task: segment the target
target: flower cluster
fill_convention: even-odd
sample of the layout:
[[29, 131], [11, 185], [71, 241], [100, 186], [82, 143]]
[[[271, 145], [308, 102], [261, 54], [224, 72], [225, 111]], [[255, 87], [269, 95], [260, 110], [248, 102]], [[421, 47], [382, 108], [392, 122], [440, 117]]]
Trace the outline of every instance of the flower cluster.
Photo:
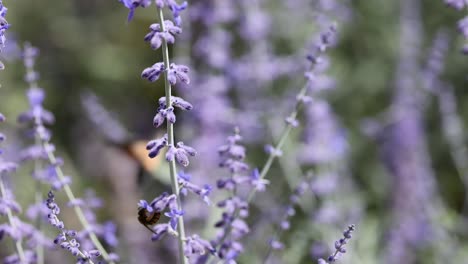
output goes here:
[[234, 262], [244, 249], [239, 240], [250, 232], [250, 230], [245, 220], [248, 216], [248, 202], [237, 194], [237, 189], [242, 184], [246, 184], [262, 190], [267, 182], [259, 181], [258, 175], [258, 171], [255, 169], [251, 176], [245, 176], [245, 174], [250, 168], [244, 161], [246, 155], [245, 147], [239, 144], [242, 139], [237, 130], [234, 135], [228, 137], [226, 144], [219, 147], [218, 151], [222, 159], [219, 167], [227, 168], [230, 172], [230, 177], [218, 180], [217, 185], [218, 189], [226, 189], [232, 192], [231, 196], [217, 203], [217, 206], [223, 210], [222, 219], [215, 223], [215, 227], [220, 229], [215, 240], [211, 242], [215, 248], [219, 248], [218, 253], [218, 257], [229, 263]]
[[[177, 201], [178, 197], [174, 194], [164, 193], [157, 197], [149, 204], [146, 200], [142, 200], [138, 203], [139, 217], [139, 222], [145, 226], [153, 232], [152, 241], [157, 241], [163, 238], [167, 234], [175, 236], [179, 236], [179, 234], [176, 230], [178, 225], [178, 219], [184, 215], [184, 211], [178, 209]], [[212, 254], [216, 251], [208, 241], [204, 240], [197, 235], [192, 235], [183, 239], [184, 247], [184, 255], [189, 258], [195, 255], [205, 255], [207, 251]], [[212, 189], [210, 185], [205, 185], [202, 187], [190, 182], [191, 176], [183, 172], [179, 172], [178, 179], [181, 194], [186, 195], [190, 192], [199, 196], [208, 204], [210, 204], [209, 195]], [[163, 214], [170, 219], [168, 223], [159, 224], [153, 225], [159, 220], [160, 214], [164, 212], [167, 208], [169, 210]]]
[[184, 195], [187, 195], [188, 191], [201, 197], [204, 202], [209, 205], [211, 204], [209, 197], [210, 194], [212, 190], [212, 188], [210, 185], [206, 184], [202, 187], [199, 186], [191, 182], [190, 183], [191, 177], [191, 175], [183, 172], [182, 171], [178, 173], [178, 178], [180, 189], [180, 193]]
[[171, 85], [175, 85], [178, 79], [181, 83], [190, 84], [190, 79], [188, 75], [189, 69], [186, 65], [177, 65], [172, 62], [167, 70], [163, 62], [159, 62], [147, 68], [142, 72], [141, 77], [151, 82], [157, 81], [162, 73], [167, 71], [168, 76], [168, 80]]
[[176, 41], [174, 36], [181, 33], [182, 29], [180, 27], [173, 25], [175, 24], [171, 21], [167, 20], [165, 22], [164, 20], [165, 29], [167, 30], [163, 31], [161, 30], [161, 26], [156, 23], [149, 26], [150, 30], [151, 30], [144, 38], [145, 42], [150, 42], [152, 49], [156, 50], [160, 48], [164, 39], [167, 43], [172, 44]]
[[[228, 168], [231, 173], [234, 174], [248, 170], [249, 167], [244, 161], [246, 155], [246, 151], [244, 146], [238, 144], [243, 138], [236, 132], [235, 134], [227, 138], [227, 144], [223, 145], [218, 148], [218, 152], [222, 159], [222, 160], [219, 166], [224, 168]], [[223, 188], [224, 184], [222, 180], [218, 180], [218, 188]]]
[[[187, 2], [183, 2], [182, 4], [178, 4], [175, 0], [155, 0], [155, 3], [157, 7], [161, 9], [165, 7], [166, 6], [170, 9], [173, 15], [174, 19], [175, 22], [177, 26], [181, 24], [182, 20], [179, 13], [187, 8]], [[151, 0], [119, 0], [124, 6], [130, 10], [128, 16], [128, 21], [132, 20], [136, 8], [140, 7], [145, 8], [151, 5]]]
[[320, 264], [324, 264], [333, 262], [337, 262], [339, 254], [344, 254], [346, 251], [345, 246], [351, 238], [352, 237], [352, 233], [355, 229], [355, 225], [350, 225], [343, 233], [343, 237], [336, 241], [335, 244], [335, 252], [328, 257], [326, 261], [322, 259], [319, 259], [318, 262]]
[[73, 230], [69, 230], [65, 229], [64, 223], [57, 217], [60, 213], [60, 207], [55, 203], [55, 199], [54, 192], [50, 191], [47, 198], [46, 203], [47, 207], [51, 210], [48, 216], [48, 220], [50, 224], [60, 230], [59, 235], [54, 239], [54, 243], [58, 245], [62, 248], [68, 251], [77, 258], [77, 263], [83, 264], [86, 263], [93, 263], [92, 259], [99, 257], [101, 254], [99, 251], [94, 249], [87, 251], [80, 249], [80, 244], [75, 237], [77, 236], [77, 232]]

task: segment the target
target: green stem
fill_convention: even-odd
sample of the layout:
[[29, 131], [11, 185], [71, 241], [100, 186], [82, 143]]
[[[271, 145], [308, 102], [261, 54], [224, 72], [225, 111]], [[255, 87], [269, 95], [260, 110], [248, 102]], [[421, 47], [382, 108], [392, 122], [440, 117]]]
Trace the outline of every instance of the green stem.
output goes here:
[[[99, 250], [105, 260], [110, 264], [116, 264], [111, 259], [108, 253], [100, 242], [84, 215], [83, 211], [79, 205], [75, 204], [73, 208], [78, 218], [84, 229], [88, 231], [90, 238], [97, 250]], [[56, 164], [57, 160], [54, 154], [51, 150], [51, 145], [46, 141], [42, 140], [42, 144], [51, 164]], [[72, 202], [76, 199], [69, 185], [70, 184], [64, 184], [63, 188], [69, 201]], [[65, 182], [65, 177], [63, 172], [60, 166], [55, 166], [55, 171], [58, 177], [61, 182]]]
[[[260, 179], [261, 179], [265, 178], [271, 167], [273, 163], [273, 162], [277, 156], [275, 155], [275, 151], [272, 151], [269, 155], [267, 161], [263, 167], [260, 173]], [[275, 149], [279, 151], [283, 149], [282, 148], [292, 129], [292, 125], [288, 123], [287, 125], [281, 134], [279, 141], [275, 147]], [[295, 107], [294, 111], [291, 113], [290, 118], [294, 120], [297, 116], [302, 106], [303, 105], [301, 100], [298, 100]], [[247, 201], [249, 203], [251, 202], [256, 193], [256, 189], [255, 188], [250, 191]], [[307, 91], [308, 84], [306, 84], [300, 91], [298, 95], [301, 97], [305, 96]]]
[[[36, 247], [37, 263], [38, 264], [44, 264], [44, 247], [42, 243], [37, 243]], [[43, 201], [42, 190], [40, 181], [36, 181], [36, 187], [35, 200], [36, 204], [41, 204]], [[40, 231], [42, 231], [42, 224], [41, 215], [36, 216], [36, 229]], [[40, 161], [36, 159], [34, 162], [34, 171], [36, 172], [40, 170]], [[36, 145], [40, 145], [40, 138], [36, 135], [35, 139]]]
[[[282, 235], [283, 228], [282, 230], [279, 225], [276, 225], [276, 227], [273, 236], [271, 237], [271, 241], [276, 240]], [[267, 261], [269, 258], [271, 254], [273, 249], [271, 243], [270, 244], [269, 242], [267, 251], [263, 259], [263, 262], [261, 263], [267, 263]], [[311, 179], [312, 175], [311, 173], [308, 173], [305, 179], [309, 181]], [[299, 207], [305, 212], [307, 212], [306, 208], [302, 207], [300, 203], [299, 202]], [[289, 216], [288, 218], [287, 214], [284, 214], [286, 217], [282, 219], [285, 220], [289, 220]], [[293, 192], [295, 189], [294, 187]]]
[[[16, 248], [20, 261], [20, 263], [26, 263], [26, 260], [24, 252], [22, 245], [22, 241], [20, 238], [15, 244]], [[14, 221], [12, 212], [10, 208], [8, 206], [6, 209], [7, 213], [7, 216], [12, 227], [12, 228], [16, 230], [16, 225]], [[7, 195], [6, 190], [3, 182], [3, 178], [0, 174], [0, 190], [2, 197], [5, 197], [6, 199]]]
[[[162, 49], [164, 65], [165, 69], [164, 74], [164, 79], [166, 102], [166, 106], [169, 107], [172, 105], [171, 100], [171, 85], [168, 79], [168, 72], [170, 65], [168, 46], [166, 41], [167, 40], [163, 39], [162, 44]], [[188, 260], [184, 254], [184, 248], [185, 232], [183, 215], [177, 218], [178, 223], [177, 225], [179, 254], [179, 263], [184, 264], [188, 264]], [[178, 210], [182, 210], [182, 205], [179, 192], [179, 186], [177, 178], [177, 171], [176, 167], [175, 160], [169, 162], [170, 173], [172, 192], [176, 195], [177, 199], [177, 204]], [[167, 126], [168, 146], [174, 146], [174, 130], [172, 122], [167, 122]], [[161, 31], [164, 33], [165, 29], [163, 11], [161, 8], [158, 8], [158, 14], [160, 23]]]

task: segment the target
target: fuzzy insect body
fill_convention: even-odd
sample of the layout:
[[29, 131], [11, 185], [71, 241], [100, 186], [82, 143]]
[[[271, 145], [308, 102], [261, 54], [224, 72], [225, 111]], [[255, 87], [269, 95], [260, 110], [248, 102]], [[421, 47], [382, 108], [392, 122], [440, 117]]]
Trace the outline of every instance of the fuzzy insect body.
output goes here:
[[155, 225], [159, 220], [161, 215], [161, 212], [157, 211], [150, 212], [145, 208], [139, 208], [138, 213], [138, 221], [149, 230], [154, 233], [155, 233], [154, 230], [151, 229], [151, 226]]

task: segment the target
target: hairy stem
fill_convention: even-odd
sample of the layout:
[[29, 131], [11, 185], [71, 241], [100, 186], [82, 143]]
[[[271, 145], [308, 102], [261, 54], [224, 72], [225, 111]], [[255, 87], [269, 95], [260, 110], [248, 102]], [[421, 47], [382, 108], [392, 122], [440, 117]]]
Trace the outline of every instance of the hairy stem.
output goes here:
[[[171, 100], [171, 85], [168, 79], [168, 70], [170, 66], [169, 54], [167, 42], [163, 38], [162, 44], [162, 48], [163, 58], [165, 70], [164, 75], [164, 79], [166, 102], [166, 106], [169, 107], [172, 105]], [[178, 222], [177, 227], [178, 236], [179, 258], [179, 263], [184, 264], [188, 264], [188, 260], [184, 254], [184, 248], [185, 232], [183, 215], [177, 218]], [[170, 173], [172, 192], [176, 195], [177, 199], [177, 204], [178, 210], [182, 210], [182, 205], [179, 192], [179, 186], [177, 178], [177, 171], [176, 166], [174, 158], [173, 160], [169, 162]], [[167, 122], [167, 126], [168, 146], [174, 146], [174, 130], [172, 122]], [[163, 11], [161, 8], [158, 8], [158, 13], [161, 30], [163, 33], [165, 30]]]

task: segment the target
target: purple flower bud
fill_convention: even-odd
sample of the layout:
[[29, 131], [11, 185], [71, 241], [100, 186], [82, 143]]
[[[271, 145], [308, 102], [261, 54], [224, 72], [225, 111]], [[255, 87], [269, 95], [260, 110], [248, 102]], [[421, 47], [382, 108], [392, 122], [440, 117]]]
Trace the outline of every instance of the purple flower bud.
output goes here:
[[190, 79], [187, 73], [189, 72], [189, 68], [187, 66], [181, 65], [177, 65], [173, 63], [171, 63], [168, 73], [168, 79], [171, 84], [171, 85], [175, 85], [177, 81], [178, 80], [186, 84], [190, 84]]
[[160, 126], [164, 123], [166, 110], [161, 110], [154, 116], [153, 121], [153, 126], [157, 127], [156, 128]]
[[177, 107], [183, 110], [191, 110], [193, 107], [190, 103], [186, 101], [179, 97], [172, 97], [172, 103], [174, 107]]
[[182, 142], [178, 142], [177, 145], [177, 147], [182, 149], [187, 152], [190, 156], [195, 156], [197, 153], [195, 149], [191, 147], [186, 145]]
[[33, 107], [41, 106], [45, 98], [45, 94], [43, 90], [39, 88], [32, 88], [28, 90], [27, 95], [29, 102], [29, 104]]
[[282, 230], [289, 230], [290, 228], [290, 222], [285, 220], [286, 221], [282, 221], [280, 225], [280, 226]]
[[152, 235], [152, 241], [158, 241], [168, 232], [171, 227], [167, 224], [159, 224], [154, 227], [153, 226], [153, 230], [155, 234]]
[[270, 245], [272, 249], [276, 250], [280, 250], [284, 249], [284, 244], [277, 240], [272, 240], [271, 242], [270, 240]]
[[153, 207], [149, 205], [147, 201], [145, 200], [140, 200], [138, 204], [138, 208], [140, 209], [144, 209], [151, 213], [152, 211], [153, 213]]
[[194, 235], [190, 237], [186, 237], [185, 245], [184, 249], [184, 253], [186, 256], [190, 256], [195, 254], [198, 255], [203, 255], [206, 253], [206, 249], [207, 250], [212, 253], [216, 252], [214, 248], [208, 241], [201, 239], [198, 235]]
[[135, 9], [139, 7], [145, 8], [149, 6], [151, 4], [151, 0], [119, 0], [125, 7], [129, 9], [129, 13], [127, 19], [129, 21], [131, 21], [134, 15]]
[[[160, 212], [164, 210], [167, 206], [167, 205], [172, 198], [171, 194], [170, 196], [166, 191], [159, 196], [154, 199], [153, 200], [150, 204], [150, 205], [155, 211]], [[144, 204], [140, 204], [143, 205], [144, 207]], [[146, 208], [145, 206], [144, 208]]]
[[[171, 98], [171, 102], [172, 106], [177, 107], [183, 110], [191, 110], [193, 107], [190, 103], [179, 97], [173, 96]], [[159, 100], [159, 104], [160, 108], [164, 109], [167, 107], [166, 104], [166, 97], [161, 97]]]
[[149, 152], [148, 155], [150, 158], [154, 158], [155, 157], [159, 154], [160, 150], [164, 148], [167, 144], [167, 135], [166, 133], [163, 137], [158, 139], [149, 141], [147, 144], [146, 148]]
[[256, 190], [261, 192], [265, 190], [266, 189], [266, 185], [269, 184], [269, 181], [265, 179], [260, 178], [260, 175], [258, 169], [254, 169], [251, 175], [251, 183], [254, 187]]
[[175, 146], [171, 146], [173, 145], [169, 146], [167, 151], [166, 154], [166, 160], [170, 162], [174, 160], [177, 150], [177, 148], [173, 147]]
[[97, 257], [101, 256], [101, 254], [99, 250], [93, 249], [95, 250], [92, 250], [88, 251], [88, 252], [91, 257]]
[[66, 234], [62, 233], [59, 233], [59, 235], [57, 235], [57, 237], [53, 240], [54, 244], [58, 244], [62, 242], [67, 240]]
[[282, 151], [279, 149], [274, 148], [273, 146], [268, 144], [268, 145], [265, 146], [265, 152], [270, 155], [272, 155], [278, 157], [282, 156]]
[[151, 32], [147, 34], [144, 38], [145, 42], [150, 42], [152, 49], [156, 50], [157, 49], [162, 45], [162, 41], [164, 40], [168, 43], [173, 44], [175, 40], [174, 35], [176, 34], [180, 34], [183, 30], [179, 27], [174, 25], [172, 21], [168, 20], [167, 20], [165, 21], [164, 22], [166, 31], [162, 32], [161, 33], [161, 28], [159, 24], [152, 24], [150, 27]]
[[16, 170], [17, 166], [15, 163], [9, 162], [0, 162], [0, 174], [3, 173], [8, 173], [12, 172]]
[[176, 121], [176, 117], [173, 111], [175, 109], [172, 107], [170, 107], [165, 110], [167, 110], [166, 114], [166, 118], [170, 123], [174, 124]]
[[171, 11], [173, 15], [175, 23], [178, 27], [180, 25], [182, 21], [180, 16], [180, 12], [186, 9], [188, 4], [186, 3], [188, 2], [184, 2], [181, 4], [176, 4], [178, 3], [174, 0], [155, 0], [156, 5], [158, 8], [162, 8], [166, 6], [167, 5]]
[[289, 125], [293, 127], [298, 127], [299, 125], [299, 123], [297, 119], [290, 116], [291, 117], [287, 117], [285, 120], [285, 122]]
[[77, 234], [78, 233], [74, 230], [67, 230], [66, 235], [70, 237], [75, 237]]
[[146, 79], [151, 82], [154, 82], [159, 79], [160, 75], [164, 70], [164, 64], [163, 62], [159, 62], [152, 65], [152, 66], [145, 69], [143, 71], [141, 75], [142, 78]]
[[[177, 225], [178, 218], [184, 215], [184, 213], [182, 210], [172, 209], [170, 211], [165, 213], [165, 217], [166, 216], [170, 218], [170, 225], [172, 229], [176, 229]], [[175, 207], [177, 206], [176, 204]]]
[[176, 148], [175, 154], [175, 158], [176, 162], [185, 167], [187, 167], [189, 164], [189, 159], [187, 153], [184, 149], [180, 148]]

